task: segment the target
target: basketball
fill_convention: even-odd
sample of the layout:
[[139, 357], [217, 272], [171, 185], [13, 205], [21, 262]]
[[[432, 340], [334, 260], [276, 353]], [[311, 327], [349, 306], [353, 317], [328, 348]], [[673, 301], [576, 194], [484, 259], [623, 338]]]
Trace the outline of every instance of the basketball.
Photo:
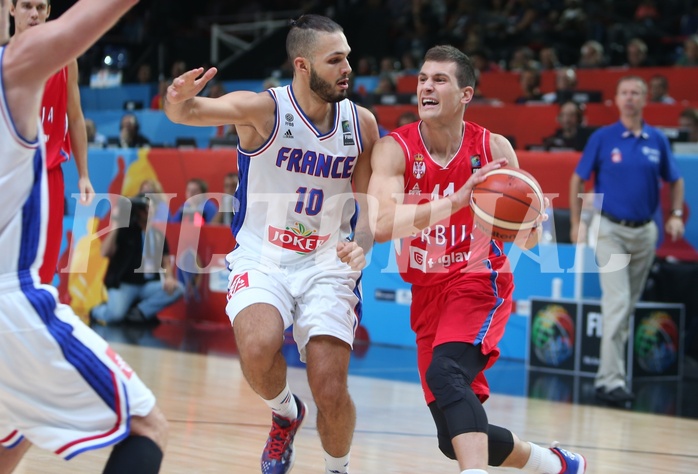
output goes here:
[[532, 228], [544, 209], [544, 197], [539, 184], [531, 174], [521, 169], [505, 167], [488, 172], [485, 180], [474, 187], [471, 196], [470, 205], [473, 212], [475, 225], [494, 239], [509, 242], [514, 241], [520, 230], [527, 230]]

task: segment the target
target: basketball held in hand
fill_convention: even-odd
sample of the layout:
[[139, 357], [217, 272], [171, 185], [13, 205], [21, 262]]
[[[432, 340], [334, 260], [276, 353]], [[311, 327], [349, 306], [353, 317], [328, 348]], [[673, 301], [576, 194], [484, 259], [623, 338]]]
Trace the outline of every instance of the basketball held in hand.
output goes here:
[[471, 197], [470, 204], [473, 213], [475, 225], [483, 232], [490, 235], [492, 239], [508, 242], [514, 241], [520, 232], [528, 234], [535, 224], [537, 219], [544, 210], [544, 197], [539, 184], [531, 174], [521, 169], [505, 167], [488, 172], [485, 180], [474, 187]]

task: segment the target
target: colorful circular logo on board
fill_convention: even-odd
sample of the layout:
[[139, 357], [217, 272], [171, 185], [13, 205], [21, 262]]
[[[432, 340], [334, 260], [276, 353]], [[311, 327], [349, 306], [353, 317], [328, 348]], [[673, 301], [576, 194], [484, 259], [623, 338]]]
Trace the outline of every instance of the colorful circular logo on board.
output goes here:
[[535, 314], [533, 319], [531, 341], [535, 354], [544, 363], [551, 366], [559, 366], [571, 357], [573, 353], [575, 337], [574, 322], [565, 308], [559, 305], [547, 305]]
[[636, 361], [643, 370], [650, 373], [661, 374], [673, 365], [677, 359], [679, 336], [679, 332], [676, 324], [668, 313], [657, 311], [642, 319], [637, 327], [634, 338], [634, 350]]

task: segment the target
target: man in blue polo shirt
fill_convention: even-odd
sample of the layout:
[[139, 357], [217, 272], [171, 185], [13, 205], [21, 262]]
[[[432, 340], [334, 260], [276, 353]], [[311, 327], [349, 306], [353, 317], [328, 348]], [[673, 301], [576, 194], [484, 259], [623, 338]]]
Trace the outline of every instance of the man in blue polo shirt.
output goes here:
[[[658, 230], [653, 218], [658, 209], [660, 198], [660, 179], [668, 183], [671, 194], [672, 213], [666, 220], [665, 229], [672, 239], [680, 238], [684, 234], [683, 213], [684, 185], [666, 137], [661, 131], [646, 124], [643, 119], [643, 110], [647, 100], [647, 85], [640, 77], [628, 76], [618, 81], [615, 102], [620, 114], [620, 121], [601, 128], [590, 137], [570, 182], [571, 242], [582, 242], [586, 238], [580, 230], [580, 207], [579, 194], [583, 192], [584, 182], [594, 175], [595, 199], [594, 205], [598, 234], [595, 250], [597, 262], [600, 267], [601, 301], [603, 320], [599, 368], [595, 380], [596, 396], [604, 401], [622, 403], [633, 400], [634, 396], [626, 384], [625, 349], [629, 328], [629, 317], [642, 292], [655, 255]], [[619, 265], [610, 259], [615, 254], [630, 256], [627, 265]]]

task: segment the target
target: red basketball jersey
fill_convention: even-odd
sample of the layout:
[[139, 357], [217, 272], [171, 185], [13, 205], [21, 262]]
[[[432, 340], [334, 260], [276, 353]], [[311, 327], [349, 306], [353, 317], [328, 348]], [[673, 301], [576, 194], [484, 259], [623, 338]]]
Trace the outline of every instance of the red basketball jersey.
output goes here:
[[[432, 285], [442, 282], [457, 273], [468, 272], [481, 272], [483, 277], [488, 277], [494, 271], [508, 268], [502, 242], [493, 240], [473, 226], [473, 218], [470, 207], [466, 206], [448, 218], [422, 231], [411, 238], [402, 239], [401, 243], [396, 247], [399, 270], [404, 280], [415, 285]], [[416, 204], [442, 198], [451, 194], [463, 186], [469, 177], [492, 159], [489, 143], [491, 132], [474, 123], [465, 121], [465, 131], [461, 145], [452, 160], [445, 167], [432, 160], [420, 134], [418, 121], [400, 128], [391, 133], [402, 148], [405, 156], [404, 203]]]
[[66, 66], [50, 77], [46, 83], [42, 100], [41, 119], [45, 136], [46, 152], [46, 163], [47, 169], [53, 169], [69, 159], [71, 151], [70, 141], [68, 133], [67, 102], [67, 89], [68, 67]]

